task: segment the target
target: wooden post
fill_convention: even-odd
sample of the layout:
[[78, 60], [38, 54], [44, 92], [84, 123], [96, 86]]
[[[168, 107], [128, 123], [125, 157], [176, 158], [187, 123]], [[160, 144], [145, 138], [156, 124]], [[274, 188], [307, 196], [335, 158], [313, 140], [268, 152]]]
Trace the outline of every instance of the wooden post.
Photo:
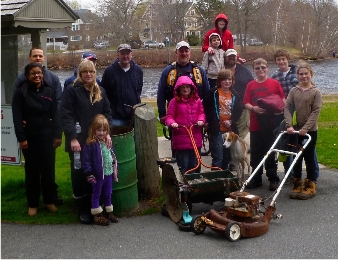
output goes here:
[[156, 161], [159, 158], [158, 153], [157, 124], [157, 121], [154, 109], [150, 105], [145, 105], [140, 107], [136, 108], [135, 113], [134, 124], [135, 144], [136, 160], [136, 164], [138, 180], [138, 190], [139, 198], [144, 199], [158, 198], [161, 194], [160, 189], [160, 176], [159, 167]]

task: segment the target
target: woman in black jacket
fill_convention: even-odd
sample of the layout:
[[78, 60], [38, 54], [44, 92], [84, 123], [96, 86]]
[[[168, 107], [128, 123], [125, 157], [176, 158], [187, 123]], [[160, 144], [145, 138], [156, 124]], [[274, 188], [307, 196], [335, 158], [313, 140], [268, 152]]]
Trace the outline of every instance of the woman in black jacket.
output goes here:
[[[98, 85], [96, 81], [96, 71], [94, 63], [89, 60], [84, 60], [79, 64], [77, 77], [72, 86], [67, 87], [62, 95], [61, 104], [61, 113], [62, 127], [65, 134], [65, 148], [69, 155], [71, 163], [71, 175], [73, 194], [78, 210], [78, 216], [81, 223], [87, 224], [92, 222], [91, 211], [91, 195], [92, 191], [91, 186], [88, 182], [82, 168], [78, 169], [74, 169], [74, 152], [80, 152], [84, 146], [86, 141], [91, 123], [94, 117], [99, 114], [103, 114], [108, 120], [110, 127], [112, 127], [112, 119], [111, 115], [110, 104], [107, 98], [105, 90]], [[81, 127], [81, 132], [77, 134], [75, 125], [78, 122]], [[111, 148], [111, 139], [108, 134], [107, 146]]]
[[62, 131], [60, 121], [60, 116], [57, 107], [57, 101], [52, 89], [43, 82], [43, 69], [41, 63], [30, 63], [25, 68], [25, 72], [26, 80], [22, 82], [13, 95], [12, 105], [13, 119], [16, 136], [25, 159], [25, 175], [26, 195], [29, 207], [28, 212], [28, 216], [35, 216], [38, 210], [40, 194], [42, 191], [43, 201], [46, 208], [52, 212], [58, 211], [54, 204], [54, 195], [56, 191], [54, 183], [54, 149], [61, 145], [62, 139]]
[[224, 69], [218, 73], [217, 80], [217, 87], [211, 89], [206, 95], [203, 100], [203, 104], [204, 108], [209, 135], [209, 141], [212, 160], [212, 166], [219, 167], [226, 170], [230, 161], [230, 154], [229, 149], [224, 148], [223, 145], [222, 135], [224, 132], [231, 131], [238, 134], [238, 131], [236, 123], [241, 116], [242, 112], [242, 104], [239, 96], [232, 88], [234, 81], [234, 77], [231, 71], [232, 70]]

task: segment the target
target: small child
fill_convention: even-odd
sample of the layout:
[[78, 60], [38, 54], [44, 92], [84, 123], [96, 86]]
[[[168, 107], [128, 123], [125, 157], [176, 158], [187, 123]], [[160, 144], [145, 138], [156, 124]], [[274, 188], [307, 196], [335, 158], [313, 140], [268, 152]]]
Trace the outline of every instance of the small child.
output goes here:
[[[311, 135], [311, 140], [309, 144], [298, 159], [294, 167], [293, 189], [290, 195], [290, 198], [295, 199], [300, 199], [305, 200], [311, 198], [316, 195], [316, 184], [317, 178], [316, 169], [319, 168], [315, 155], [315, 147], [317, 139], [318, 119], [322, 105], [322, 97], [321, 92], [317, 89], [312, 81], [314, 73], [311, 67], [307, 63], [303, 63], [297, 68], [297, 73], [299, 84], [290, 91], [286, 101], [286, 106], [284, 112], [288, 134], [293, 134], [294, 129], [292, 125], [292, 117], [290, 112], [291, 104], [294, 103], [297, 120], [297, 127], [299, 131], [298, 143], [301, 145], [305, 138], [307, 139], [306, 134]], [[304, 182], [304, 187], [302, 187], [302, 165], [303, 157], [306, 165], [307, 177]]]
[[180, 128], [177, 126], [182, 125], [189, 127], [194, 124], [196, 124], [200, 127], [193, 127], [192, 132], [198, 149], [202, 148], [202, 132], [200, 128], [204, 125], [205, 119], [204, 110], [202, 104], [202, 102], [199, 97], [197, 88], [191, 79], [187, 76], [180, 76], [178, 79], [174, 88], [174, 98], [170, 101], [166, 117], [166, 125], [172, 128], [172, 147], [176, 152], [176, 160], [182, 174], [183, 174], [188, 170], [197, 166], [197, 160], [188, 131], [184, 127]]
[[202, 62], [201, 66], [205, 71], [207, 75], [210, 88], [212, 88], [216, 86], [217, 76], [219, 71], [224, 68], [224, 60], [225, 52], [222, 48], [222, 43], [220, 35], [216, 33], [212, 33], [209, 37], [209, 41], [210, 47], [212, 47], [214, 51], [214, 54], [210, 55], [208, 51], [206, 52], [205, 53]]
[[230, 69], [223, 69], [218, 73], [217, 80], [217, 87], [211, 89], [207, 94], [203, 101], [204, 108], [208, 125], [208, 131], [210, 135], [210, 148], [212, 160], [212, 166], [219, 167], [223, 169], [228, 169], [228, 165], [231, 159], [229, 149], [223, 146], [222, 134], [229, 131], [233, 131], [234, 133], [239, 134], [235, 123], [240, 117], [242, 113], [242, 104], [239, 95], [232, 89], [234, 82], [234, 76]]
[[[116, 223], [118, 222], [118, 218], [113, 215], [113, 206], [111, 202], [111, 198], [113, 185], [113, 177], [116, 182], [118, 181], [117, 176], [118, 174], [116, 157], [113, 151], [107, 148], [105, 141], [110, 131], [108, 120], [101, 114], [97, 114], [94, 118], [90, 127], [87, 140], [82, 153], [82, 167], [87, 177], [87, 181], [92, 184], [92, 205], [91, 212], [94, 216], [94, 224], [105, 226], [109, 225], [109, 221]], [[107, 214], [107, 218], [102, 214], [103, 210], [99, 203], [101, 193], [103, 191], [104, 203]]]

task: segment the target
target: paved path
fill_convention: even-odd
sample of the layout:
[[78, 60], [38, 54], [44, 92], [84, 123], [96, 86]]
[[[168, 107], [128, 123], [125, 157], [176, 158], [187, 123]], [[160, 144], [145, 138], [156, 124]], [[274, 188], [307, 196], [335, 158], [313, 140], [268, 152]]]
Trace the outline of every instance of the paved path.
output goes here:
[[[300, 258], [313, 259], [338, 257], [338, 188], [338, 170], [324, 169], [322, 166], [316, 197], [306, 201], [288, 199], [291, 186], [285, 186], [277, 199], [277, 214], [282, 214], [284, 218], [277, 220], [272, 220], [269, 226], [269, 231], [264, 235], [256, 238], [242, 239], [237, 242], [231, 243], [222, 236], [207, 228], [202, 235], [196, 235], [190, 232], [182, 232], [168, 217], [164, 217], [159, 213], [141, 217], [121, 218], [119, 223], [105, 227], [79, 224], [57, 225], [37, 225], [1, 224], [1, 258], [72, 258], [107, 258], [111, 259], [118, 258], [190, 258], [247, 258], [281, 258]], [[201, 203], [193, 204], [192, 215], [198, 215], [213, 208], [217, 209], [222, 206], [223, 202], [218, 202], [211, 206]], [[268, 190], [268, 181], [264, 175], [263, 182], [264, 186], [257, 189], [250, 190], [250, 192], [265, 198], [272, 194]], [[159, 140], [160, 154], [167, 151], [166, 144], [170, 146], [169, 141]], [[206, 161], [211, 159], [205, 156]]]

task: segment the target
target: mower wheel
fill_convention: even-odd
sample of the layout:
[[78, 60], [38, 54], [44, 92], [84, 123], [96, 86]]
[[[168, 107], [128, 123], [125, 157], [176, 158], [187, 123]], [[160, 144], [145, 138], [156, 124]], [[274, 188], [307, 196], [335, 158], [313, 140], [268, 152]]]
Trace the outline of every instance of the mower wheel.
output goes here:
[[200, 234], [204, 232], [206, 228], [206, 226], [204, 222], [201, 217], [202, 216], [196, 216], [196, 218], [195, 216], [190, 224], [191, 230], [196, 234]]
[[226, 228], [225, 233], [225, 234], [227, 238], [230, 242], [234, 242], [240, 239], [241, 237], [241, 228], [239, 224], [240, 223], [234, 222], [229, 222]]
[[191, 230], [190, 224], [183, 224], [180, 222], [182, 221], [178, 222], [178, 226], [180, 231], [190, 232]]

